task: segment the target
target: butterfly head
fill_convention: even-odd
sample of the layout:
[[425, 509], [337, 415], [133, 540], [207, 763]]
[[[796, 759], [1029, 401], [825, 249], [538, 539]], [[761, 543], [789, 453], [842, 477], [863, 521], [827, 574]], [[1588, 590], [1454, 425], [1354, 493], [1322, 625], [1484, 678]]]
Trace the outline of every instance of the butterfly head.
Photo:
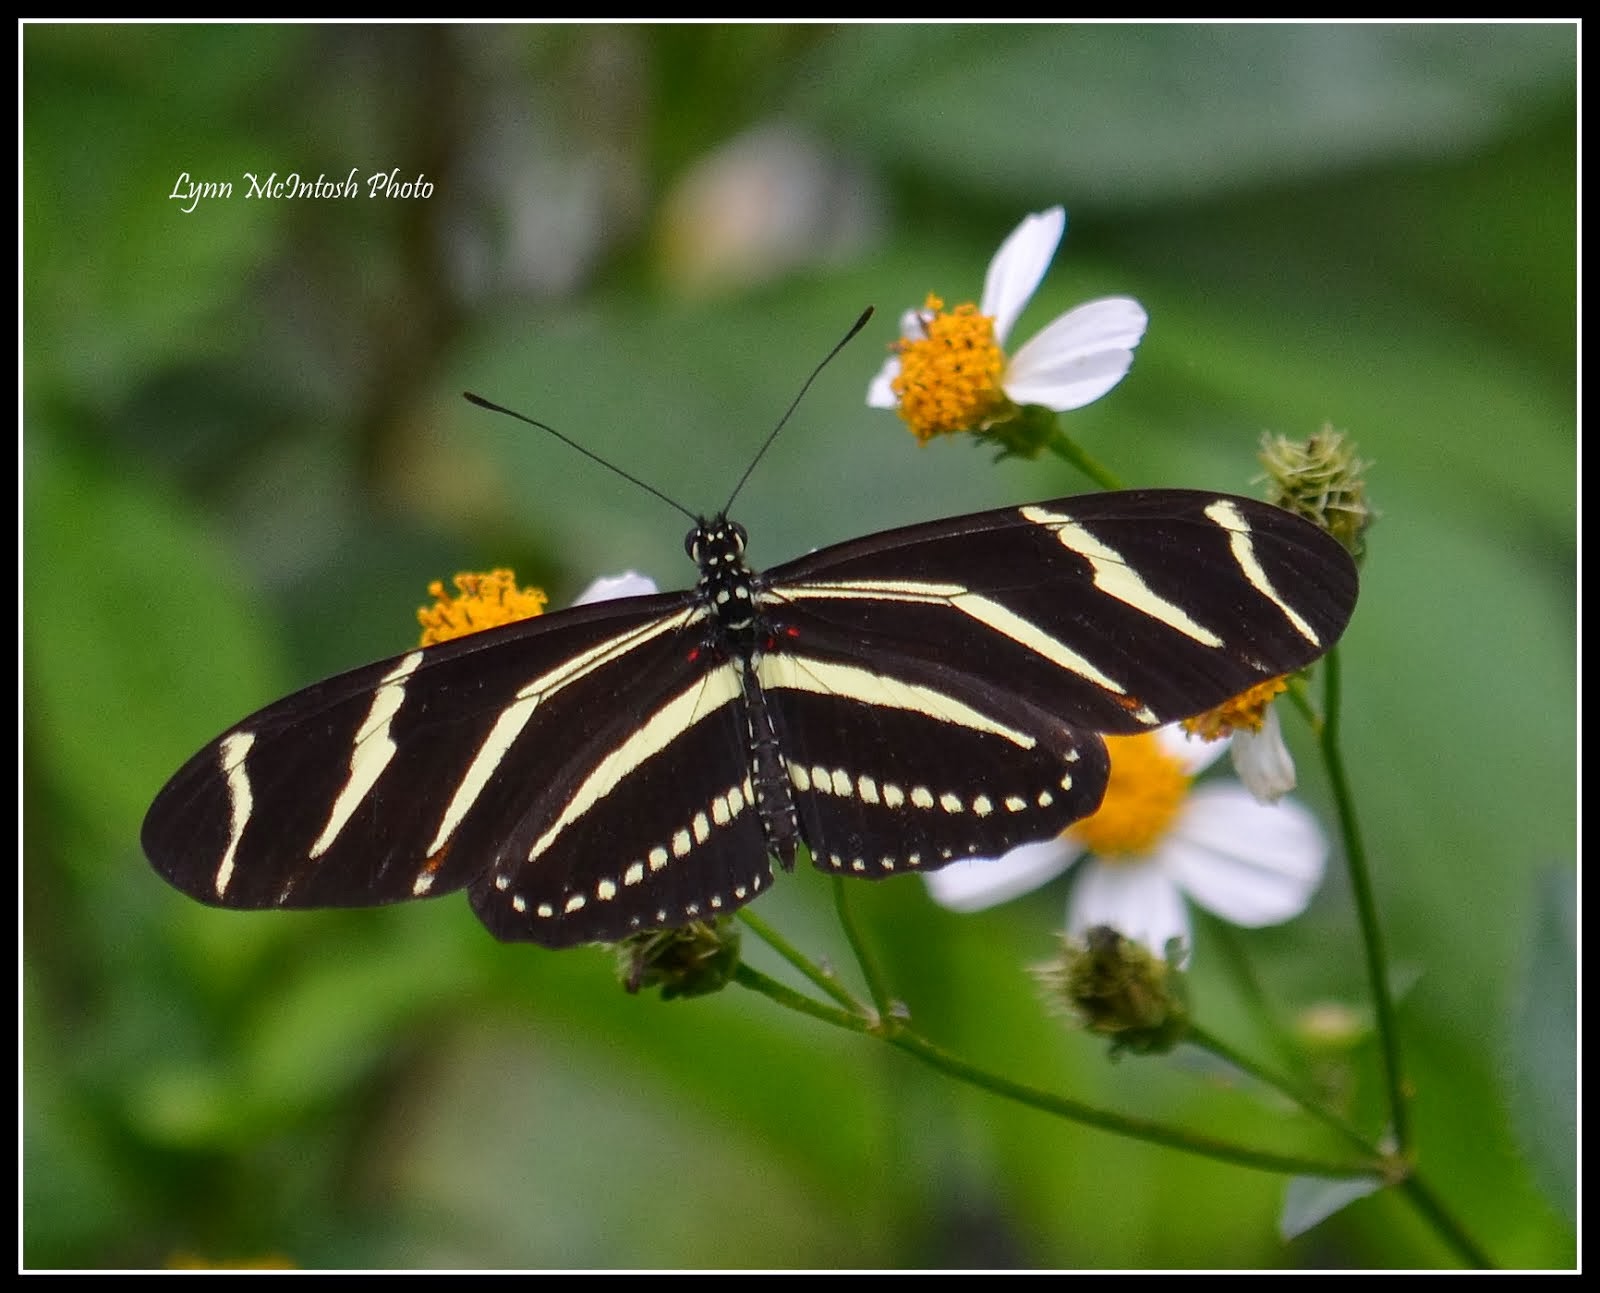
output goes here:
[[725, 569], [742, 567], [747, 535], [743, 526], [720, 514], [710, 520], [701, 519], [685, 537], [685, 549], [687, 554], [705, 574]]

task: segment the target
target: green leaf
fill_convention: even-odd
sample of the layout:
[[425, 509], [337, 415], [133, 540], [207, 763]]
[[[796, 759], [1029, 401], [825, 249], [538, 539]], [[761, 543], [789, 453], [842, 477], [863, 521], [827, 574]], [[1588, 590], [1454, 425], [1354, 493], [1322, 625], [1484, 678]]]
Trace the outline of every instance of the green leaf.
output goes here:
[[44, 772], [69, 809], [76, 808], [107, 848], [129, 849], [144, 811], [159, 785], [155, 768], [173, 769], [213, 732], [214, 715], [241, 714], [271, 696], [278, 674], [260, 637], [260, 620], [201, 525], [135, 474], [113, 474], [64, 446], [64, 438], [37, 424], [29, 426], [24, 485], [25, 618], [23, 634], [27, 722]]
[[1571, 1222], [1576, 1220], [1576, 1151], [1578, 1136], [1576, 1113], [1577, 999], [1575, 884], [1573, 875], [1566, 867], [1552, 866], [1541, 869], [1533, 878], [1535, 904], [1522, 945], [1525, 950], [1507, 1022], [1507, 1047], [1504, 1058], [1505, 1084], [1509, 1097], [1512, 1129], [1538, 1186]]

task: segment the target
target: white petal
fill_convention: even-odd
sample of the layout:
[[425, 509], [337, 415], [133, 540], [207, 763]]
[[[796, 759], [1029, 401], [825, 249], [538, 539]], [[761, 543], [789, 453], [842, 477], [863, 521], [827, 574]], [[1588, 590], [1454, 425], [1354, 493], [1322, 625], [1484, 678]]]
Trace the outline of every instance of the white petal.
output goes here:
[[1178, 937], [1187, 948], [1190, 942], [1186, 907], [1177, 884], [1158, 861], [1105, 863], [1093, 858], [1082, 866], [1074, 880], [1068, 910], [1068, 935], [1080, 937], [1093, 926], [1108, 925], [1164, 957], [1168, 940]]
[[902, 312], [900, 319], [900, 334], [902, 340], [918, 340], [925, 339], [927, 335], [927, 325], [933, 316], [918, 309], [908, 309]]
[[1091, 301], [1061, 316], [1021, 347], [1011, 358], [1002, 382], [1007, 395], [1018, 404], [1039, 404], [1061, 411], [1078, 408], [1100, 397], [1115, 386], [1131, 366], [1133, 349], [1143, 336], [1148, 320], [1145, 310], [1132, 298], [1116, 297]]
[[966, 912], [981, 910], [1032, 891], [1064, 872], [1081, 853], [1081, 847], [1065, 838], [1018, 846], [998, 859], [958, 860], [924, 877], [932, 897], [941, 905], [955, 911]]
[[990, 263], [979, 308], [980, 313], [994, 319], [996, 341], [1002, 345], [1021, 312], [1039, 285], [1055, 253], [1065, 229], [1065, 211], [1059, 206], [1026, 218], [1003, 243]]
[[1155, 733], [1164, 751], [1170, 756], [1179, 760], [1186, 775], [1193, 777], [1211, 766], [1229, 747], [1230, 738], [1209, 741], [1191, 734], [1178, 722], [1158, 728]]
[[898, 356], [891, 356], [885, 363], [870, 384], [866, 402], [869, 407], [894, 409], [898, 402], [891, 385], [893, 379], [899, 375], [901, 364]]
[[1321, 883], [1329, 847], [1313, 814], [1290, 799], [1271, 806], [1259, 804], [1236, 782], [1199, 787], [1192, 793], [1161, 850], [1163, 861], [1191, 899], [1228, 921], [1247, 928], [1279, 923], [1302, 913]]
[[595, 579], [571, 605], [578, 606], [626, 597], [653, 594], [658, 591], [658, 586], [650, 577], [631, 571], [616, 576], [606, 576]]
[[1296, 771], [1293, 759], [1283, 739], [1276, 708], [1270, 705], [1266, 711], [1262, 728], [1258, 733], [1243, 728], [1235, 733], [1232, 746], [1233, 766], [1241, 781], [1257, 801], [1266, 804], [1275, 803], [1296, 787]]

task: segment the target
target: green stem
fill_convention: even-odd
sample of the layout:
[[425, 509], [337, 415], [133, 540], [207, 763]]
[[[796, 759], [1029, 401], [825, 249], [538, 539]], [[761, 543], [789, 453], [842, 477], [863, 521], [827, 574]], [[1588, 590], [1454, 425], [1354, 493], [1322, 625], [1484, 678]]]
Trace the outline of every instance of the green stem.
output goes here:
[[1199, 1048], [1210, 1053], [1264, 1085], [1282, 1094], [1309, 1116], [1333, 1131], [1364, 1154], [1371, 1155], [1374, 1151], [1358, 1132], [1315, 1101], [1287, 1079], [1272, 1073], [1198, 1026], [1191, 1024], [1185, 1040]]
[[1306, 721], [1312, 732], [1320, 738], [1323, 727], [1323, 720], [1312, 701], [1304, 678], [1298, 675], [1287, 678], [1287, 697]]
[[[740, 908], [737, 917], [760, 938], [812, 983], [838, 1003], [855, 1018], [870, 1024], [869, 1014], [864, 1005], [830, 972], [815, 964], [762, 919], [747, 908]], [[793, 1005], [789, 1000], [783, 1003]]]
[[[1390, 1158], [1385, 1166], [1373, 1172], [1405, 1193], [1445, 1243], [1452, 1247], [1467, 1264], [1482, 1269], [1492, 1268], [1492, 1261], [1448, 1211], [1430, 1188], [1413, 1172], [1409, 1163], [1398, 1154]], [[1361, 1152], [1368, 1154], [1374, 1152], [1358, 1132], [1287, 1081], [1262, 1068], [1202, 1029], [1192, 1025], [1186, 1040], [1290, 1099], [1306, 1114], [1338, 1134]]]
[[1102, 489], [1117, 490], [1125, 488], [1122, 482], [1107, 468], [1094, 459], [1068, 436], [1057, 429], [1046, 439], [1046, 448], [1081, 471]]
[[1356, 817], [1354, 801], [1340, 750], [1341, 665], [1337, 648], [1324, 658], [1325, 684], [1323, 718], [1319, 734], [1319, 743], [1336, 807], [1364, 950], [1384, 1070], [1388, 1101], [1397, 1155], [1405, 1159], [1411, 1153], [1409, 1117], [1399, 1050], [1398, 1029], [1389, 990], [1386, 957], [1364, 843]]
[[839, 921], [865, 980], [880, 1018], [887, 1018], [893, 1009], [886, 981], [876, 960], [872, 955], [860, 931], [851, 909], [848, 895], [850, 887], [842, 876], [834, 875], [832, 879], [836, 911]]
[[1367, 1150], [1359, 1161], [1340, 1163], [1252, 1149], [1149, 1120], [1133, 1118], [1097, 1108], [993, 1074], [947, 1052], [906, 1028], [886, 1034], [885, 1040], [944, 1073], [1021, 1104], [1073, 1121], [1136, 1139], [1225, 1162], [1283, 1174], [1335, 1177], [1368, 1176], [1380, 1173], [1383, 1165]]
[[1495, 1264], [1491, 1259], [1444, 1208], [1441, 1202], [1424, 1182], [1416, 1176], [1407, 1176], [1398, 1186], [1432, 1225], [1436, 1233], [1461, 1256], [1466, 1264], [1479, 1269], [1495, 1269]]
[[1305, 1076], [1305, 1064], [1302, 1056], [1293, 1045], [1280, 1011], [1268, 996], [1234, 927], [1219, 918], [1209, 918], [1197, 911], [1197, 917], [1207, 922], [1210, 940], [1221, 949], [1226, 965], [1246, 1008], [1256, 1018], [1258, 1029], [1268, 1037], [1280, 1063], [1290, 1068], [1302, 1081]]
[[850, 1031], [866, 1033], [873, 1027], [872, 1020], [867, 1014], [851, 1010], [841, 1010], [816, 1001], [753, 968], [741, 960], [733, 973], [733, 982], [765, 996], [780, 1005]]
[[787, 1007], [848, 1030], [877, 1036], [941, 1072], [1004, 1098], [1081, 1124], [1220, 1161], [1276, 1173], [1328, 1177], [1372, 1176], [1383, 1173], [1383, 1162], [1372, 1158], [1369, 1150], [1361, 1161], [1342, 1163], [1252, 1149], [1153, 1121], [1117, 1114], [999, 1076], [946, 1052], [889, 1015], [875, 1020], [816, 1001], [741, 963], [733, 981]]

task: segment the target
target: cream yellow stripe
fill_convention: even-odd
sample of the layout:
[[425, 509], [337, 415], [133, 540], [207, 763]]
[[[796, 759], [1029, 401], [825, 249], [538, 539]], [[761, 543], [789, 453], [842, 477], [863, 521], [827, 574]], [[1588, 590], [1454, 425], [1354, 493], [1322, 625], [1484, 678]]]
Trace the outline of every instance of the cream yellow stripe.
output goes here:
[[573, 793], [559, 816], [531, 847], [527, 858], [531, 862], [548, 849], [562, 832], [608, 796], [626, 777], [671, 745], [696, 724], [703, 721], [743, 694], [737, 669], [731, 664], [719, 667], [678, 694], [649, 716], [618, 746], [597, 763]]
[[236, 731], [221, 742], [220, 766], [225, 776], [230, 808], [230, 818], [228, 842], [214, 879], [214, 891], [218, 898], [224, 898], [233, 873], [235, 856], [253, 808], [253, 798], [245, 759], [255, 740], [254, 733]]
[[1298, 633], [1314, 646], [1320, 647], [1322, 643], [1316, 632], [1283, 598], [1275, 589], [1255, 553], [1250, 525], [1234, 504], [1228, 500], [1218, 499], [1205, 509], [1206, 516], [1228, 533], [1232, 556], [1251, 585], [1278, 608]]
[[397, 746], [390, 736], [392, 721], [404, 702], [406, 680], [422, 662], [425, 654], [419, 649], [402, 658], [374, 691], [368, 715], [355, 735], [350, 756], [350, 773], [332, 807], [324, 830], [308, 853], [309, 858], [318, 858], [329, 849], [397, 752]]
[[1069, 516], [1035, 506], [1027, 506], [1018, 510], [1025, 519], [1051, 530], [1062, 544], [1088, 561], [1093, 571], [1093, 582], [1102, 592], [1210, 648], [1222, 647], [1223, 642], [1217, 635], [1194, 621], [1183, 608], [1161, 597], [1145, 583], [1137, 571], [1114, 549], [1100, 540]]
[[[819, 582], [782, 588], [781, 600], [840, 600], [865, 599], [951, 607], [1035, 654], [1117, 696], [1128, 695], [1126, 688], [1060, 639], [1048, 634], [1036, 624], [989, 597], [968, 591], [958, 584], [886, 581]], [[1155, 723], [1154, 715], [1145, 709], [1134, 714], [1147, 723]]]
[[763, 656], [756, 666], [757, 677], [764, 689], [787, 689], [842, 696], [860, 703], [920, 713], [935, 720], [1002, 737], [1022, 749], [1032, 749], [1036, 743], [1035, 738], [931, 687], [910, 683], [860, 667], [786, 653]]
[[[602, 642], [524, 685], [498, 718], [477, 752], [447, 806], [426, 855], [432, 858], [446, 845], [542, 702], [624, 654], [663, 634], [677, 632], [705, 615], [704, 609], [691, 608], [665, 619], [651, 622]], [[432, 872], [424, 869], [417, 881], [419, 895], [431, 887]]]

